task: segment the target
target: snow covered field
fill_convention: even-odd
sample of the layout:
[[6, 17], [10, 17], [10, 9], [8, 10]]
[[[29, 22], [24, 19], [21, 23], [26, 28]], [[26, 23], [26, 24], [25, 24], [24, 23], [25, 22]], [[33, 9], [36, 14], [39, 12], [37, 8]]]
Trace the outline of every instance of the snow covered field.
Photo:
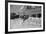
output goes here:
[[10, 23], [10, 27], [11, 29], [15, 29], [18, 28], [16, 29], [21, 28], [37, 28], [41, 27], [41, 20], [42, 19], [38, 18], [29, 17], [27, 20], [23, 21], [23, 19], [19, 18], [20, 19], [11, 20]]

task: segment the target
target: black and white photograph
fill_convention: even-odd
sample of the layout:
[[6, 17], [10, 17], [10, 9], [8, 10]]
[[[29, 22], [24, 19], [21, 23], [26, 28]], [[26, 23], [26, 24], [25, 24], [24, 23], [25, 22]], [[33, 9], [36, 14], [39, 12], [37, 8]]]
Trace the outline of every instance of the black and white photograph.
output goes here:
[[41, 3], [39, 2], [30, 2], [26, 1], [28, 2], [24, 1], [8, 1], [8, 4], [6, 1], [5, 8], [5, 32], [8, 33], [20, 33], [24, 32], [22, 33], [27, 32], [38, 32], [46, 30], [45, 29], [45, 17], [44, 19], [45, 15], [44, 12], [45, 14], [45, 9], [44, 11], [45, 7], [45, 5], [42, 1]]
[[8, 3], [8, 31], [20, 31], [33, 30], [39, 30], [43, 29], [43, 5], [41, 4], [31, 4], [19, 3]]

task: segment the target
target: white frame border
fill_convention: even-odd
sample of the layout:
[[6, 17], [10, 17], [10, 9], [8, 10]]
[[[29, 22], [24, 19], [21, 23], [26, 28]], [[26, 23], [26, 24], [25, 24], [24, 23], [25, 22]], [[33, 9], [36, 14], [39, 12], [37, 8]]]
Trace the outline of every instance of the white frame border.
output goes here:
[[[8, 3], [8, 29], [9, 33], [11, 31], [21, 31], [32, 30], [43, 30], [43, 5], [41, 4], [32, 4], [20, 3]], [[10, 29], [10, 5], [27, 5], [31, 6], [29, 5], [34, 6], [42, 6], [41, 13], [42, 11], [42, 19], [41, 17], [42, 23], [42, 27], [40, 28], [31, 28], [19, 29]]]

